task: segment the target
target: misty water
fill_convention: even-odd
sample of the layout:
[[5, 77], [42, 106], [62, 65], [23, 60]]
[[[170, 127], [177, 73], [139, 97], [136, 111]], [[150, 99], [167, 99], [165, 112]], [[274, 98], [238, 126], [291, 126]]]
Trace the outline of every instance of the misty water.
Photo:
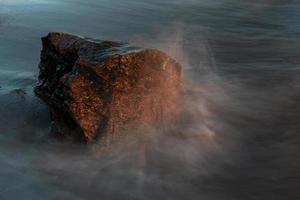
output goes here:
[[[0, 200], [27, 199], [33, 200], [46, 199], [131, 199], [154, 200], [152, 199], [214, 200], [300, 200], [300, 65], [300, 3], [295, 0], [163, 0], [0, 0], [0, 163]], [[186, 90], [187, 114], [189, 120], [181, 124], [174, 131], [148, 130], [141, 132], [132, 131], [122, 144], [117, 144], [108, 150], [103, 150], [97, 142], [87, 146], [59, 140], [49, 136], [51, 123], [47, 106], [34, 95], [33, 88], [37, 80], [39, 57], [41, 46], [40, 38], [52, 31], [66, 32], [93, 38], [125, 41], [142, 46], [161, 49], [182, 63]]]

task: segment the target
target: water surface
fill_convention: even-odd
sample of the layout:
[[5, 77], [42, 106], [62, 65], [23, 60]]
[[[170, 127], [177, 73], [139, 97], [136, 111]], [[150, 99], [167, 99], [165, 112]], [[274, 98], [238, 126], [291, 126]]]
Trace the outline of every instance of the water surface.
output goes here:
[[[0, 117], [0, 199], [151, 199], [259, 200], [263, 199], [278, 200], [300, 200], [300, 138], [299, 133], [300, 65], [300, 3], [292, 0], [256, 0], [252, 1], [232, 0], [164, 0], [0, 0]], [[51, 124], [47, 107], [33, 94], [32, 89], [37, 79], [39, 56], [41, 45], [40, 38], [51, 31], [61, 31], [94, 38], [126, 41], [139, 45], [163, 50], [183, 64], [188, 97], [188, 106], [187, 111], [192, 119], [190, 123], [184, 124], [176, 130], [176, 134], [164, 133], [160, 130], [149, 130], [147, 135], [132, 133], [132, 137], [128, 138], [125, 144], [114, 147], [110, 153], [102, 152], [97, 144], [87, 146], [58, 141], [48, 137]]]

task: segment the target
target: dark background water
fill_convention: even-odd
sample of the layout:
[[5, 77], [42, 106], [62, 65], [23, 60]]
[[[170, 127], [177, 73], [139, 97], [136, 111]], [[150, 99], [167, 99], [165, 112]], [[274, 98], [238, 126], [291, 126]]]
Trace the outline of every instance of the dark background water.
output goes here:
[[[300, 123], [299, 105], [300, 95], [300, 39], [300, 2], [291, 0], [255, 0], [251, 1], [235, 0], [171, 0], [26, 0], [0, 0], [0, 167], [0, 199], [152, 199], [259, 200], [263, 199], [278, 200], [300, 200]], [[111, 152], [102, 152], [98, 144], [86, 146], [67, 143], [48, 138], [50, 123], [47, 107], [31, 92], [38, 72], [39, 53], [41, 46], [40, 38], [51, 31], [62, 31], [94, 38], [129, 41], [136, 44], [164, 50], [183, 64], [188, 96], [188, 112], [193, 118], [192, 123], [180, 126], [178, 131], [182, 133], [181, 137], [163, 133], [159, 130], [150, 130], [148, 135], [132, 133], [134, 137], [128, 138], [124, 145], [115, 146]]]

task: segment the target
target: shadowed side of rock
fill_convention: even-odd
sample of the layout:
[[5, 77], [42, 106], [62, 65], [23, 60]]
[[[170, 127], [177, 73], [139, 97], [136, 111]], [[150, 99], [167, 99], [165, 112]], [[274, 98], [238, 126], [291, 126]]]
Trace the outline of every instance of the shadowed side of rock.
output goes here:
[[36, 94], [42, 98], [51, 108], [52, 118], [57, 129], [62, 135], [76, 135], [88, 143], [99, 136], [106, 143], [110, 143], [129, 130], [143, 126], [157, 126], [175, 123], [180, 114], [182, 103], [181, 65], [161, 51], [156, 50], [133, 47], [125, 43], [106, 41], [94, 41], [63, 33], [49, 33], [46, 37], [42, 38], [43, 46], [41, 53], [39, 83], [35, 90]]

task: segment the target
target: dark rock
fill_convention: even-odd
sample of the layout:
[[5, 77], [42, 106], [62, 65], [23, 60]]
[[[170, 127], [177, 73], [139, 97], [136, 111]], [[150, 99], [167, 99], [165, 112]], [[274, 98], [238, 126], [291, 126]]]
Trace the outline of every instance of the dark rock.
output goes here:
[[143, 125], [158, 126], [176, 123], [182, 106], [182, 96], [181, 65], [161, 51], [150, 49], [144, 49], [130, 46], [125, 43], [106, 41], [95, 41], [63, 33], [49, 33], [46, 37], [42, 38], [43, 46], [41, 53], [39, 83], [35, 90], [36, 94], [44, 100], [51, 107], [51, 115], [54, 122], [61, 134], [77, 136], [88, 142], [99, 136], [108, 144], [118, 138], [128, 130], [136, 128]]

